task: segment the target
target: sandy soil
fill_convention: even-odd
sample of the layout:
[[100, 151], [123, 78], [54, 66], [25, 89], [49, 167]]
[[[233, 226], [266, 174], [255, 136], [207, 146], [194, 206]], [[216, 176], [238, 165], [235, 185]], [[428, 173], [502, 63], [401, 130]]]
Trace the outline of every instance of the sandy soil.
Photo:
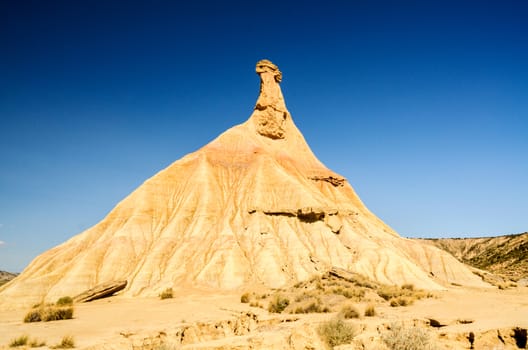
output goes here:
[[[240, 303], [240, 292], [234, 293], [210, 295], [199, 291], [179, 291], [173, 299], [160, 300], [156, 298], [131, 299], [117, 296], [88, 303], [76, 305], [74, 319], [70, 320], [41, 323], [23, 323], [22, 320], [28, 309], [21, 309], [0, 311], [0, 348], [7, 348], [11, 340], [21, 335], [27, 335], [31, 338], [46, 341], [48, 346], [58, 343], [63, 336], [72, 335], [76, 341], [77, 348], [106, 348], [102, 344], [115, 344], [113, 348], [133, 349], [133, 337], [145, 339], [154, 335], [164, 335], [179, 327], [185, 325], [213, 323], [232, 319], [249, 311], [261, 322], [267, 322], [267, 328], [260, 327], [260, 331], [273, 332], [284, 332], [286, 328], [293, 329], [307, 323], [316, 323], [334, 316], [335, 314], [284, 315], [268, 314], [267, 311]], [[425, 326], [427, 319], [432, 318], [446, 326], [438, 328], [428, 327], [443, 343], [446, 348], [466, 348], [464, 334], [471, 332], [488, 338], [480, 349], [493, 349], [493, 342], [498, 344], [496, 349], [510, 349], [507, 345], [497, 343], [490, 334], [496, 334], [495, 330], [519, 327], [528, 329], [528, 288], [522, 287], [505, 290], [455, 288], [437, 293], [438, 297], [419, 301], [408, 307], [377, 306], [378, 316], [354, 321], [362, 325], [363, 329], [371, 331], [396, 321], [404, 321]], [[216, 341], [225, 347], [231, 342], [235, 342], [234, 338], [227, 337]], [[294, 322], [283, 323], [285, 317]], [[461, 324], [460, 319], [471, 323]], [[212, 342], [208, 348], [216, 348]]]

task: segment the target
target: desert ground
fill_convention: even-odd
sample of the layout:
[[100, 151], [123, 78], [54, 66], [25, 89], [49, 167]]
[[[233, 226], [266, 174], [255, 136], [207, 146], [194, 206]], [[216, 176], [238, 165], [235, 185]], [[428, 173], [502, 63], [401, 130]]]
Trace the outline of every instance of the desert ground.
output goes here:
[[[133, 298], [116, 295], [112, 297], [75, 305], [74, 319], [48, 322], [24, 323], [23, 319], [29, 308], [5, 310], [0, 313], [0, 349], [10, 349], [9, 344], [18, 337], [25, 335], [32, 339], [47, 343], [42, 349], [51, 348], [67, 335], [74, 337], [76, 348], [83, 349], [283, 349], [323, 349], [327, 347], [323, 338], [319, 334], [319, 325], [339, 316], [337, 311], [325, 313], [272, 313], [264, 308], [251, 306], [247, 303], [241, 303], [241, 296], [244, 291], [217, 293], [201, 290], [175, 290], [172, 298]], [[469, 334], [474, 332], [474, 349], [517, 349], [526, 347], [526, 330], [528, 326], [528, 287], [514, 287], [503, 290], [496, 288], [468, 288], [453, 286], [443, 291], [436, 291], [433, 297], [418, 300], [409, 306], [394, 307], [382, 302], [376, 302], [376, 316], [348, 319], [344, 322], [354, 325], [356, 330], [354, 338], [347, 344], [334, 347], [341, 349], [387, 349], [380, 338], [393, 325], [402, 324], [407, 328], [417, 327], [428, 332], [438, 349], [470, 349]], [[365, 309], [366, 304], [360, 301], [352, 303], [360, 312]], [[322, 296], [330, 291], [319, 290]], [[260, 289], [255, 295], [267, 292]]]

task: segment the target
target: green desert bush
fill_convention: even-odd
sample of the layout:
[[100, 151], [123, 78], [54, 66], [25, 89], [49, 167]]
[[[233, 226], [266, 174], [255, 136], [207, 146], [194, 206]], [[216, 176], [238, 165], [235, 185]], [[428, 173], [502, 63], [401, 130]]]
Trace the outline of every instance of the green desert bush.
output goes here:
[[28, 336], [26, 335], [22, 335], [12, 340], [9, 345], [11, 347], [16, 347], [23, 346], [27, 345], [28, 341]]
[[341, 319], [333, 319], [323, 323], [319, 326], [318, 331], [321, 337], [326, 344], [331, 348], [340, 345], [350, 343], [356, 334], [357, 332], [356, 327], [347, 323]]
[[288, 306], [290, 302], [287, 298], [283, 297], [280, 295], [276, 295], [273, 299], [269, 304], [268, 309], [269, 312], [276, 313], [281, 313]]
[[72, 305], [73, 303], [73, 299], [71, 297], [67, 296], [66, 296], [58, 299], [56, 303], [57, 306], [65, 306]]
[[364, 316], [369, 317], [377, 316], [376, 315], [375, 306], [371, 304], [367, 306], [364, 312]]
[[383, 333], [381, 338], [390, 350], [436, 350], [437, 348], [436, 344], [427, 330], [415, 327], [405, 327], [401, 324], [392, 324], [389, 330]]
[[168, 288], [161, 292], [159, 296], [161, 300], [173, 298], [173, 292], [172, 288]]
[[56, 349], [68, 349], [75, 348], [75, 342], [73, 337], [71, 336], [64, 336], [61, 341], [61, 342], [51, 347], [51, 348]]
[[359, 312], [354, 306], [350, 305], [346, 305], [340, 310], [339, 315], [339, 316], [345, 319], [360, 318], [360, 314]]

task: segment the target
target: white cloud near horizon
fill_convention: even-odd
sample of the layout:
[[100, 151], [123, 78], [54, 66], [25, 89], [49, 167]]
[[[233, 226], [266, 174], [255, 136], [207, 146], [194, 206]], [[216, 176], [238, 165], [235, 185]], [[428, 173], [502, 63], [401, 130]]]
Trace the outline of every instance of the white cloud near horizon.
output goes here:
[[4, 241], [0, 241], [0, 246], [5, 245], [5, 242]]

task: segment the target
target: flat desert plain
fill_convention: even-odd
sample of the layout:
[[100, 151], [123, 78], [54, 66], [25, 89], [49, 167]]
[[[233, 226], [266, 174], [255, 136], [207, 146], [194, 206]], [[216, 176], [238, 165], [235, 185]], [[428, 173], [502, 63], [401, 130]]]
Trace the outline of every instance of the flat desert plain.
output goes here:
[[[263, 307], [253, 307], [246, 303], [241, 303], [242, 292], [214, 293], [198, 290], [175, 290], [173, 298], [162, 300], [158, 298], [130, 298], [117, 295], [112, 297], [75, 305], [74, 319], [24, 324], [23, 319], [29, 308], [4, 310], [0, 314], [0, 349], [8, 349], [15, 338], [25, 335], [46, 344], [42, 349], [48, 349], [59, 343], [64, 336], [73, 336], [77, 349], [298, 349], [323, 349], [327, 347], [318, 332], [320, 324], [337, 317], [337, 312], [323, 313], [271, 313]], [[402, 324], [408, 328], [416, 327], [429, 333], [438, 349], [470, 349], [471, 345], [468, 338], [471, 331], [475, 335], [474, 349], [517, 349], [526, 347], [526, 330], [528, 326], [528, 287], [517, 287], [501, 290], [496, 288], [480, 289], [453, 286], [443, 291], [435, 291], [433, 297], [418, 300], [408, 307], [392, 307], [386, 303], [376, 303], [376, 316], [347, 319], [347, 323], [354, 325], [356, 334], [352, 341], [334, 348], [345, 349], [386, 349], [380, 337], [396, 324]], [[353, 303], [359, 311], [366, 309], [366, 303]]]

